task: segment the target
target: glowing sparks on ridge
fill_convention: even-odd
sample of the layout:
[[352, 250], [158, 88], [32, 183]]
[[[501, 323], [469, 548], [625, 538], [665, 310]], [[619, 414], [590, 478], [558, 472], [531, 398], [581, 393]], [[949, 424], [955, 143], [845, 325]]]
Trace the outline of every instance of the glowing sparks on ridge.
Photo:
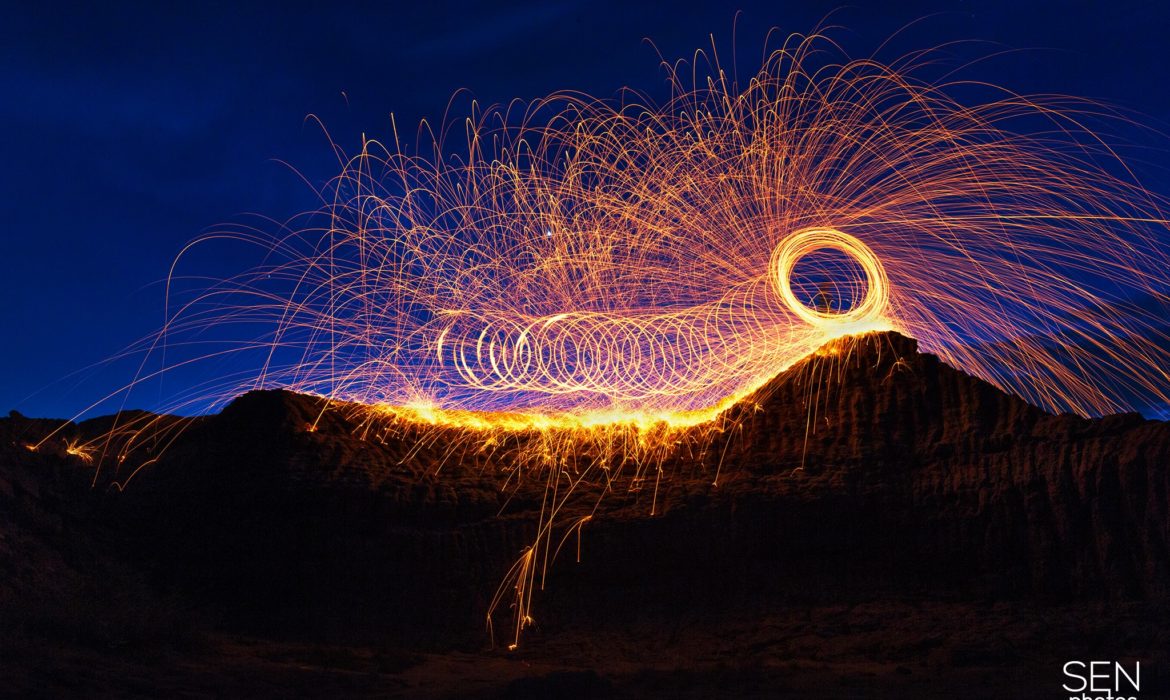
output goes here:
[[[956, 85], [917, 78], [930, 53], [893, 63], [825, 58], [836, 46], [816, 35], [790, 37], [748, 82], [738, 82], [714, 60], [689, 82], [677, 66], [670, 74], [671, 99], [660, 106], [628, 94], [613, 102], [564, 93], [521, 107], [472, 111], [462, 129], [420, 127], [418, 152], [365, 139], [357, 156], [341, 157], [341, 174], [320, 192], [323, 208], [285, 226], [279, 237], [252, 230], [214, 232], [183, 251], [226, 238], [257, 245], [265, 264], [236, 278], [171, 299], [164, 331], [139, 348], [150, 358], [165, 354], [170, 366], [138, 376], [137, 385], [189, 363], [248, 356], [256, 365], [176, 401], [176, 408], [231, 398], [248, 389], [281, 387], [323, 397], [323, 412], [339, 405], [393, 431], [432, 428], [472, 452], [521, 433], [538, 436], [508, 460], [547, 476], [550, 487], [535, 537], [491, 605], [514, 599], [514, 643], [525, 626], [560, 523], [579, 538], [589, 516], [571, 512], [571, 497], [590, 486], [658, 482], [670, 451], [724, 429], [727, 410], [812, 353], [842, 354], [843, 337], [891, 328], [911, 336], [947, 363], [1052, 411], [1091, 415], [1170, 402], [1170, 341], [1165, 320], [1141, 306], [1143, 298], [1170, 308], [1165, 201], [1139, 186], [1115, 152], [1084, 124], [1118, 116], [1096, 104], [1064, 97], [1026, 97], [1006, 92], [972, 106], [950, 96]], [[110, 432], [133, 435], [115, 451], [119, 461], [151, 430], [172, 441], [171, 424], [150, 416], [124, 421]], [[242, 328], [240, 339], [217, 338], [211, 352], [194, 352], [210, 328], [225, 333]], [[69, 453], [90, 461], [93, 447], [70, 445]], [[590, 463], [567, 468], [567, 460], [584, 455]]]

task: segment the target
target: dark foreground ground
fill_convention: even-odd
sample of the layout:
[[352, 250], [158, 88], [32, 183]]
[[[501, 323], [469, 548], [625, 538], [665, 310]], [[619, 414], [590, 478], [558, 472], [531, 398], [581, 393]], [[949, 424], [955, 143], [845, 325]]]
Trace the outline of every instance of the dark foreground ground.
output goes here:
[[[452, 451], [452, 441], [433, 431], [373, 431], [344, 410], [324, 414], [317, 400], [280, 391], [249, 393], [212, 418], [174, 422], [182, 434], [122, 492], [111, 484], [137, 467], [133, 460], [98, 472], [65, 449], [69, 442], [108, 431], [108, 419], [71, 426], [34, 452], [24, 447], [60, 424], [14, 416], [0, 421], [0, 693], [14, 696], [559, 698], [570, 697], [1068, 697], [1067, 661], [1141, 662], [1140, 698], [1167, 697], [1170, 680], [1170, 426], [1131, 415], [1092, 421], [1046, 414], [943, 365], [898, 335], [878, 335], [845, 344], [785, 373], [727, 416], [726, 430], [667, 463], [659, 492], [627, 479], [586, 525], [552, 564], [520, 648], [508, 651], [508, 605], [496, 610], [494, 647], [484, 622], [491, 595], [534, 534], [542, 491], [535, 480], [502, 490], [499, 474], [531, 445], [522, 437], [493, 451]], [[597, 498], [586, 489], [566, 506], [567, 522], [591, 509]]]
[[474, 648], [435, 651], [416, 651], [407, 639], [360, 645], [288, 641], [210, 633], [181, 646], [101, 646], [28, 641], [6, 648], [0, 669], [9, 684], [4, 692], [31, 697], [93, 696], [150, 697], [299, 697], [540, 698], [734, 697], [767, 698], [1069, 697], [1060, 687], [1072, 681], [1060, 671], [1067, 660], [1100, 658], [1142, 662], [1142, 697], [1166, 697], [1166, 610], [1136, 605], [1053, 607], [1024, 604], [943, 602], [915, 600], [813, 606], [713, 618], [683, 613], [670, 620], [645, 619], [603, 628], [565, 629], [534, 637], [515, 652]]

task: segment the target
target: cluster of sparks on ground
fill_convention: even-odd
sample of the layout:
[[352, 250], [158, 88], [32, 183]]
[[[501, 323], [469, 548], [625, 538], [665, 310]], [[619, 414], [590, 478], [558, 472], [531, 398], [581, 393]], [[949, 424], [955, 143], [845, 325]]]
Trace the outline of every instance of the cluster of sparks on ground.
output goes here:
[[[639, 477], [655, 471], [683, 433], [700, 436], [727, 408], [834, 338], [875, 330], [900, 330], [950, 364], [1048, 409], [1094, 415], [1126, 409], [1138, 400], [1166, 401], [1170, 362], [1162, 321], [1126, 304], [1143, 295], [1165, 302], [1170, 279], [1162, 201], [1130, 179], [1121, 160], [1082, 121], [1120, 117], [1093, 103], [1059, 96], [1023, 97], [1006, 91], [972, 106], [951, 97], [962, 85], [915, 77], [935, 56], [927, 51], [892, 63], [847, 59], [827, 36], [790, 36], [746, 82], [724, 71], [715, 56], [668, 68], [671, 99], [657, 105], [628, 92], [612, 100], [562, 93], [531, 104], [479, 111], [436, 132], [423, 125], [411, 154], [395, 130], [386, 142], [367, 140], [322, 193], [322, 209], [274, 234], [251, 230], [217, 232], [192, 246], [227, 237], [260, 245], [268, 261], [255, 270], [172, 304], [165, 330], [141, 349], [178, 359], [210, 327], [270, 330], [170, 365], [248, 352], [261, 358], [243, 380], [190, 394], [191, 401], [231, 397], [246, 389], [279, 386], [366, 408], [371, 420], [433, 426], [476, 446], [515, 431], [547, 436], [526, 459], [551, 485], [537, 540], [509, 574], [517, 639], [528, 620], [539, 563], [592, 514], [567, 516], [570, 497], [584, 483], [619, 484], [622, 463]], [[571, 488], [555, 490], [565, 458], [585, 445], [605, 470], [570, 475]], [[144, 418], [121, 429], [146, 433], [152, 419]], [[70, 445], [95, 460], [101, 445]]]

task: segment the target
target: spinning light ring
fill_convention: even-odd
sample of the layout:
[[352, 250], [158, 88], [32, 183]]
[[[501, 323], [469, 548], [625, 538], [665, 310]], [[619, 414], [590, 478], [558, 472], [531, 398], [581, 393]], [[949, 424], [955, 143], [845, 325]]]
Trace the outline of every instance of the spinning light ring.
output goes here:
[[[793, 313], [811, 325], [822, 327], [860, 324], [879, 320], [886, 312], [889, 295], [889, 283], [882, 265], [874, 252], [858, 238], [832, 228], [810, 228], [795, 233], [782, 241], [774, 250], [769, 267], [771, 280], [781, 298]], [[792, 274], [797, 263], [808, 254], [824, 249], [835, 250], [848, 256], [859, 265], [866, 279], [866, 292], [863, 299], [845, 311], [824, 310], [811, 308], [798, 299], [792, 288]]]

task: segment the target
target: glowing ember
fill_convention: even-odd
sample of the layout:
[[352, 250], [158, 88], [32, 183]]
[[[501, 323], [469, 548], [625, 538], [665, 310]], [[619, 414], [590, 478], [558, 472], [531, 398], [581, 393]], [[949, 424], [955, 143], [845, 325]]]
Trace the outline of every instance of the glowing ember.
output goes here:
[[65, 451], [69, 455], [77, 458], [87, 464], [92, 464], [94, 460], [93, 453], [95, 448], [80, 444], [76, 441], [72, 441], [66, 445]]

